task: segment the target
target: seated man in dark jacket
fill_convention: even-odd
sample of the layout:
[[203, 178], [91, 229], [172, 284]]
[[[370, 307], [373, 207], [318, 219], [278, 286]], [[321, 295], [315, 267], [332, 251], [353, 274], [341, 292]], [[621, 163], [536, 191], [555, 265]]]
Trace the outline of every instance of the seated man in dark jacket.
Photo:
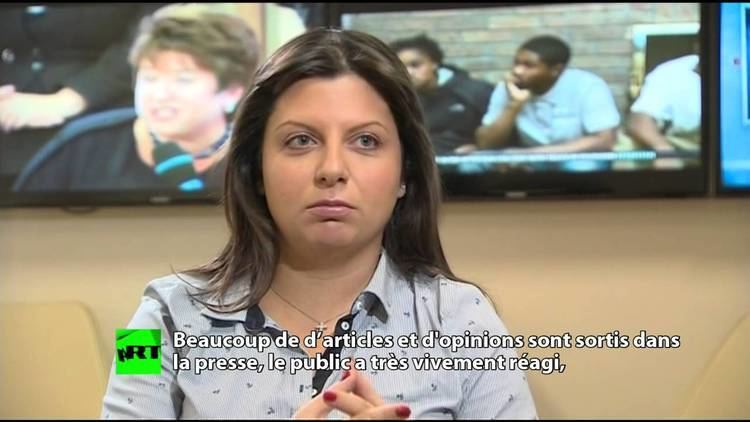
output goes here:
[[417, 91], [425, 114], [427, 127], [437, 155], [442, 155], [472, 152], [475, 148], [474, 132], [481, 124], [481, 120], [486, 111], [493, 88], [492, 84], [471, 78], [465, 70], [443, 63], [443, 52], [435, 41], [424, 35], [420, 35], [416, 37], [394, 41], [391, 46], [407, 68]]

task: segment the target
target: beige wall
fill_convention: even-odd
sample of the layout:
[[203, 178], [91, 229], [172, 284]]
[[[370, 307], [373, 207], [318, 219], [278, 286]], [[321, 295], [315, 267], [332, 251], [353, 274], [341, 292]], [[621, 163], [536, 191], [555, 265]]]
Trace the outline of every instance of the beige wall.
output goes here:
[[[699, 375], [742, 314], [750, 310], [750, 200], [689, 200], [564, 201], [455, 203], [445, 205], [441, 230], [447, 255], [458, 275], [477, 281], [492, 294], [509, 329], [515, 334], [602, 334], [615, 329], [632, 336], [642, 329], [658, 334], [676, 334], [682, 337], [682, 347], [676, 350], [561, 350], [567, 369], [564, 374], [545, 376], [530, 372], [530, 381], [541, 417], [678, 417]], [[210, 207], [168, 207], [160, 208], [110, 208], [87, 214], [70, 214], [54, 209], [0, 210], [0, 300], [29, 302], [74, 299], [87, 303], [96, 319], [106, 360], [111, 362], [115, 328], [124, 326], [137, 306], [144, 284], [153, 277], [205, 261], [222, 245], [226, 231], [220, 210]], [[555, 351], [525, 350], [533, 356], [549, 356]]]

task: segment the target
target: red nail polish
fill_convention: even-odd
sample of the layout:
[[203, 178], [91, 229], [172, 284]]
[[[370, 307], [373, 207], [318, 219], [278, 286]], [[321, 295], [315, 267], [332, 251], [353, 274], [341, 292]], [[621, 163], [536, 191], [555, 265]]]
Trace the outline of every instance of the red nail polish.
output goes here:
[[332, 391], [325, 391], [323, 394], [323, 398], [325, 401], [329, 401], [331, 402], [336, 400], [336, 393]]
[[342, 378], [340, 379], [344, 380], [348, 377], [350, 376], [350, 370], [346, 370], [342, 376]]
[[396, 412], [397, 416], [406, 418], [410, 416], [411, 412], [410, 408], [407, 406], [402, 405], [396, 408]]

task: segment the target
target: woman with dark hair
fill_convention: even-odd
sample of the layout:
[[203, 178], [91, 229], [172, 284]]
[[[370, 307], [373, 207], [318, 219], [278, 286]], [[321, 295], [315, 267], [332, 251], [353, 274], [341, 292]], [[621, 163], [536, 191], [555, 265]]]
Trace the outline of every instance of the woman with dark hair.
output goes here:
[[238, 110], [227, 163], [224, 196], [230, 239], [218, 257], [203, 267], [150, 282], [129, 329], [159, 329], [163, 333], [161, 374], [117, 376], [113, 370], [104, 403], [102, 417], [231, 418], [316, 418], [335, 417], [372, 418], [534, 418], [536, 413], [526, 379], [521, 370], [453, 370], [449, 367], [419, 369], [427, 354], [442, 361], [502, 362], [515, 354], [513, 341], [501, 347], [447, 348], [429, 344], [429, 339], [500, 336], [512, 340], [489, 301], [477, 287], [456, 277], [445, 260], [438, 231], [438, 207], [442, 198], [439, 177], [419, 104], [405, 67], [387, 45], [369, 35], [352, 31], [317, 29], [299, 36], [282, 47], [259, 69], [252, 88]]

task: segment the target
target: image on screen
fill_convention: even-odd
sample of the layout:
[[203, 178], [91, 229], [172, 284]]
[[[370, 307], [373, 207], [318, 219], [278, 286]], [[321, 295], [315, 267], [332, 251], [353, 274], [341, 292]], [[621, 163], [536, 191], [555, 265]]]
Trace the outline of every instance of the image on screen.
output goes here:
[[341, 18], [342, 27], [371, 33], [389, 44], [407, 68], [420, 99], [440, 169], [451, 174], [574, 172], [678, 171], [701, 167], [702, 122], [700, 35], [700, 8], [698, 3], [678, 4], [623, 3], [619, 4], [552, 4], [431, 10], [388, 11], [344, 13]]
[[256, 68], [277, 48], [315, 23], [311, 11], [301, 4], [258, 3], [186, 3], [152, 4], [59, 4], [39, 5], [12, 4], [0, 6], [0, 133], [0, 198], [26, 195], [90, 194], [89, 198], [135, 196], [166, 198], [218, 197], [223, 183], [224, 156], [231, 140], [233, 112], [251, 84]]
[[750, 72], [748, 61], [750, 61], [750, 3], [721, 3], [720, 54], [720, 170], [721, 190], [741, 190], [750, 191]]

